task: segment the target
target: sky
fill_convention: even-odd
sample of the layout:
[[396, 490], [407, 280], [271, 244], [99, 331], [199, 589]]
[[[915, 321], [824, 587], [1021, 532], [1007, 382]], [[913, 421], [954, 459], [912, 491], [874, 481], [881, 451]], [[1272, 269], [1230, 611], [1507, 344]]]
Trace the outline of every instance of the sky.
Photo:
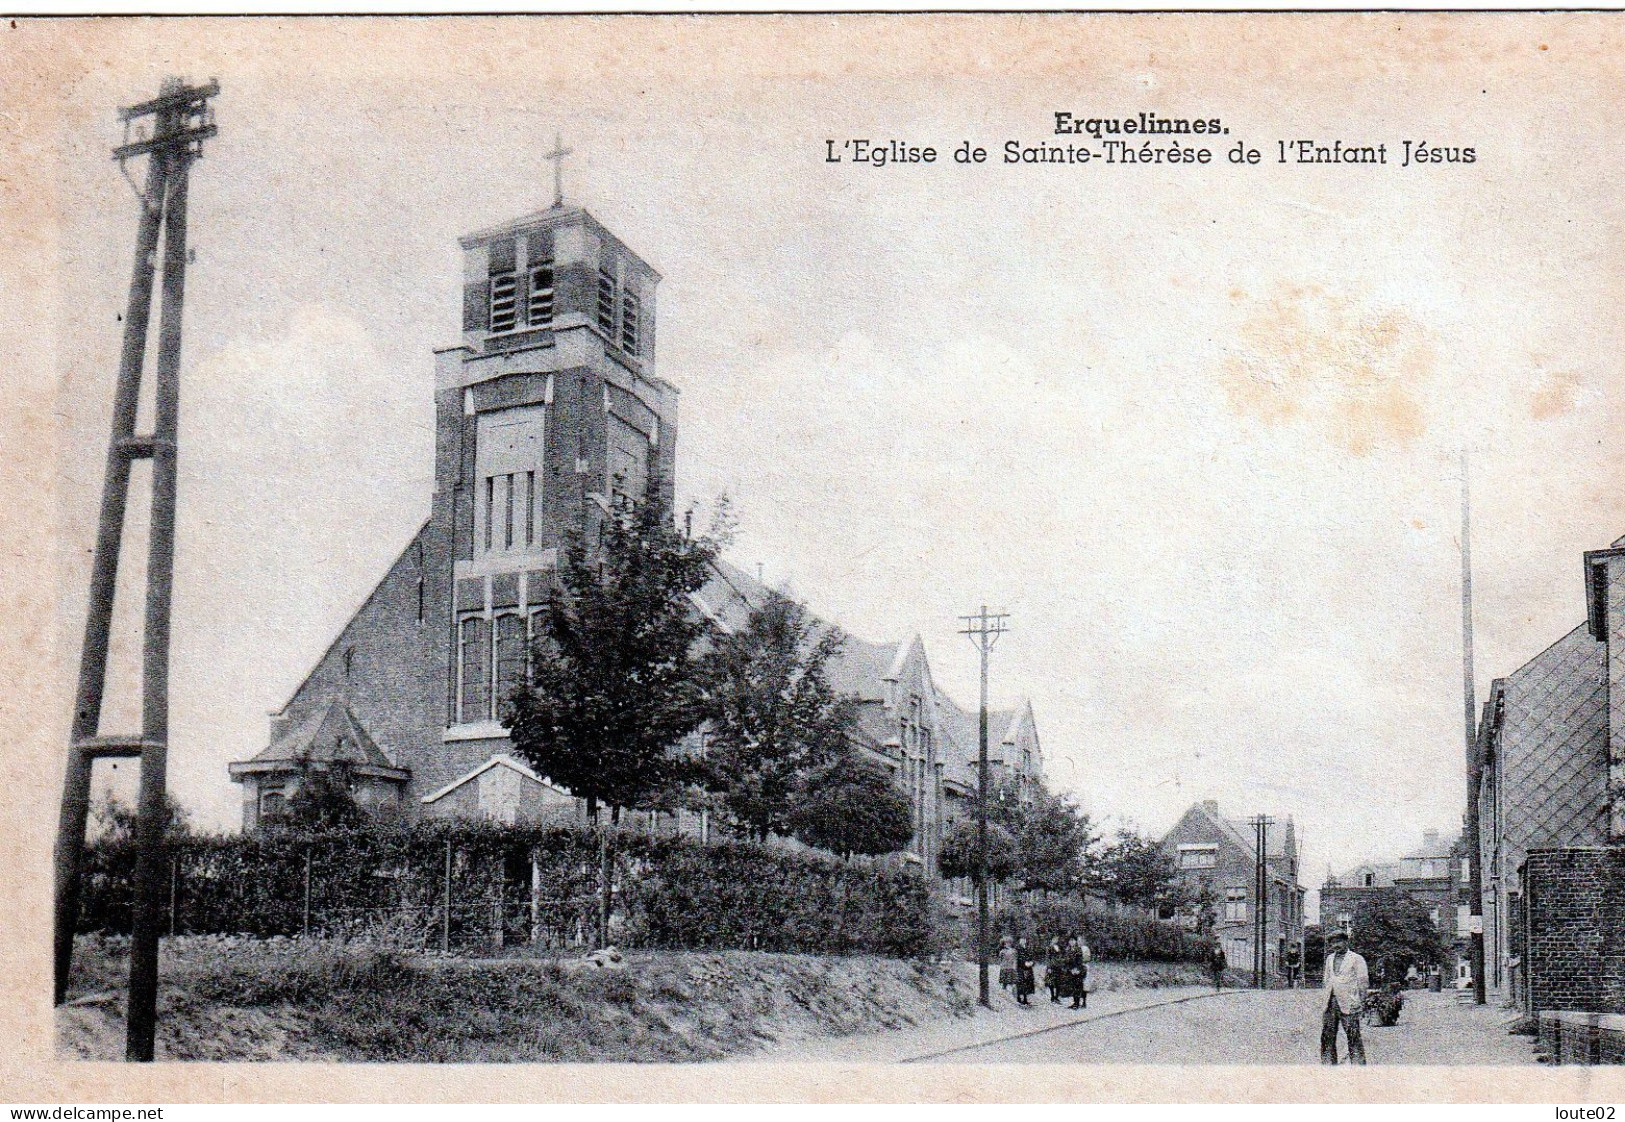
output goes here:
[[[50, 396], [56, 646], [64, 721], [74, 671], [137, 205], [107, 151], [122, 140], [114, 108], [151, 96], [165, 73], [219, 78], [218, 134], [193, 174], [185, 344], [170, 786], [200, 826], [235, 828], [239, 795], [225, 767], [265, 745], [268, 711], [277, 710], [427, 515], [432, 483], [432, 350], [459, 341], [460, 235], [548, 204], [554, 133], [572, 148], [564, 189], [660, 270], [658, 371], [681, 389], [678, 500], [706, 510], [727, 493], [740, 522], [731, 557], [867, 641], [923, 636], [937, 681], [966, 706], [976, 701], [976, 657], [956, 618], [986, 604], [1011, 616], [990, 668], [995, 705], [1032, 698], [1052, 780], [1102, 821], [1164, 831], [1193, 800], [1214, 798], [1229, 815], [1292, 815], [1304, 846], [1303, 881], [1412, 849], [1424, 829], [1455, 830], [1463, 807], [1458, 453], [1471, 449], [1477, 696], [1583, 619], [1581, 553], [1625, 535], [1625, 463], [1612, 451], [1621, 430], [1621, 170], [1611, 107], [1624, 57], [1617, 20], [1392, 16], [660, 19], [24, 22], [8, 36], [7, 114], [48, 153], [38, 215]], [[1085, 141], [1048, 135], [1056, 110], [1082, 117], [1220, 117], [1210, 166], [1001, 165], [1003, 142]], [[1390, 166], [1279, 165], [1277, 140], [1387, 144]], [[826, 139], [934, 144], [936, 165], [826, 163]], [[1475, 163], [1396, 167], [1404, 140], [1475, 149]], [[122, 597], [120, 660], [132, 672], [138, 597]], [[962, 168], [948, 156], [965, 139], [990, 150], [988, 164]], [[1262, 150], [1258, 166], [1230, 166], [1224, 153], [1238, 141]], [[135, 721], [127, 672], [108, 717]]]

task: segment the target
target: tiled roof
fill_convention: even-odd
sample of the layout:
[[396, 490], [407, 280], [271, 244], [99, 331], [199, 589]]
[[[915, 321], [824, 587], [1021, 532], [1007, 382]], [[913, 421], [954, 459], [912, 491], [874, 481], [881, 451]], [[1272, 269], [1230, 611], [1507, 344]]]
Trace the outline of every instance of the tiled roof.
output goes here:
[[1606, 843], [1607, 722], [1604, 644], [1595, 641], [1583, 623], [1506, 679], [1499, 741], [1508, 868], [1517, 869], [1530, 848]]

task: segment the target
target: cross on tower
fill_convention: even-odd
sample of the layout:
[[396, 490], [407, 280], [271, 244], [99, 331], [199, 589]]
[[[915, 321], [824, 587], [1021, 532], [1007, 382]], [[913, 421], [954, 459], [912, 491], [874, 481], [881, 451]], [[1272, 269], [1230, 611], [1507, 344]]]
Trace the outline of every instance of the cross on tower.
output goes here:
[[573, 153], [572, 149], [564, 148], [562, 144], [562, 137], [556, 134], [554, 150], [545, 154], [543, 158], [554, 163], [555, 196], [553, 206], [562, 206], [563, 202], [562, 177], [562, 166], [564, 158]]

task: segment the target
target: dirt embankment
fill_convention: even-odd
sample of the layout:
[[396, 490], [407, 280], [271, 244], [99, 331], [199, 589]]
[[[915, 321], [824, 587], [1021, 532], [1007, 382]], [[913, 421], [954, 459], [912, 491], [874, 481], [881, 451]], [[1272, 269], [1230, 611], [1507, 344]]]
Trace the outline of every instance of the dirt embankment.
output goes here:
[[[173, 1060], [308, 1060], [417, 1062], [710, 1061], [793, 1040], [871, 1032], [971, 1014], [975, 993], [952, 968], [897, 960], [738, 952], [632, 955], [622, 970], [598, 970], [577, 961], [441, 959], [317, 943], [179, 939], [165, 944], [158, 1058]], [[123, 951], [117, 943], [81, 942], [69, 1004], [59, 1014], [59, 1042], [64, 1055], [113, 1060], [123, 1055]]]

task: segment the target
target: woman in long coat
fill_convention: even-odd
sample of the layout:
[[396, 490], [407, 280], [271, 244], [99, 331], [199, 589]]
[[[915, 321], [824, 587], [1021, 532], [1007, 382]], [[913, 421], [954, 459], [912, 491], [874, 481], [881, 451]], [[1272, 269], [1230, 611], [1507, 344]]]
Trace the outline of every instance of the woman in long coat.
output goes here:
[[1059, 1003], [1061, 999], [1062, 979], [1064, 971], [1063, 961], [1065, 953], [1059, 936], [1052, 936], [1045, 957], [1045, 969], [1046, 985], [1052, 1003]]
[[1072, 936], [1069, 940], [1063, 960], [1062, 996], [1071, 998], [1071, 1009], [1082, 1009], [1082, 1002], [1086, 996], [1086, 978], [1087, 962], [1082, 942], [1078, 936]]
[[1015, 991], [1017, 1003], [1025, 1005], [1031, 1004], [1028, 999], [1036, 990], [1035, 971], [1035, 957], [1024, 936], [1016, 941], [1016, 972]]
[[1001, 936], [1001, 943], [999, 953], [999, 983], [1002, 988], [1009, 989], [1015, 984], [1016, 953], [1009, 935]]

